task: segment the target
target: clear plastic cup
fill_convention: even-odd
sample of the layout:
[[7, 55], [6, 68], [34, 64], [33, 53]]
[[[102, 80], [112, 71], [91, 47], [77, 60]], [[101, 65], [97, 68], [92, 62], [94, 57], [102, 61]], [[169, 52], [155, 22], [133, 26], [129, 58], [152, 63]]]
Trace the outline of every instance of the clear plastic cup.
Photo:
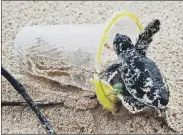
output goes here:
[[[90, 84], [90, 79], [94, 71], [95, 73], [96, 56], [104, 31], [106, 24], [82, 24], [78, 25], [52, 25], [44, 26], [46, 25], [28, 26], [23, 28], [18, 34], [15, 41], [14, 48], [14, 52], [20, 65], [23, 72], [27, 72], [33, 75], [47, 78], [65, 85], [72, 85], [81, 88], [85, 90], [92, 90], [93, 88]], [[101, 59], [101, 68], [105, 68], [112, 61], [116, 61], [116, 56], [112, 50], [112, 44], [113, 38], [116, 33], [120, 33], [127, 34], [132, 40], [135, 43], [139, 33], [139, 29], [135, 22], [127, 17], [124, 17], [116, 23], [112, 28], [108, 34], [109, 38], [105, 43], [111, 48], [104, 48]]]

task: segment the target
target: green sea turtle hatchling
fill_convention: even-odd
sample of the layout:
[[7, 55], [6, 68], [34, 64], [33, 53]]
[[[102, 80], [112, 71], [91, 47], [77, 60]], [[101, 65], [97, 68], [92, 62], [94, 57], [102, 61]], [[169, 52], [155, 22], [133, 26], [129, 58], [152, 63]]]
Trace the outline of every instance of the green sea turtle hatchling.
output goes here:
[[[148, 25], [144, 30], [144, 32], [140, 34], [136, 44], [135, 46], [132, 44], [130, 39], [126, 36], [117, 37], [120, 35], [116, 35], [114, 43], [116, 42], [116, 38], [120, 39], [121, 43], [118, 44], [122, 46], [122, 38], [124, 38], [125, 43], [130, 43], [129, 48], [126, 50], [127, 52], [131, 50], [133, 53], [135, 49], [136, 54], [129, 57], [130, 59], [129, 61], [127, 56], [123, 58], [127, 58], [127, 64], [131, 63], [132, 66], [127, 66], [123, 69], [122, 63], [119, 62], [111, 65], [101, 74], [101, 78], [105, 80], [112, 85], [117, 92], [118, 97], [120, 98], [123, 104], [131, 113], [135, 113], [139, 112], [143, 110], [149, 106], [157, 107], [161, 107], [165, 106], [168, 102], [168, 98], [164, 98], [167, 99], [166, 103], [164, 104], [162, 99], [164, 99], [163, 94], [158, 93], [158, 91], [164, 91], [164, 90], [160, 89], [161, 90], [155, 90], [159, 88], [158, 85], [160, 85], [164, 86], [163, 82], [161, 82], [163, 78], [159, 71], [154, 63], [150, 61], [150, 64], [143, 59], [146, 58], [146, 52], [150, 43], [152, 42], [152, 36], [159, 31], [160, 27], [160, 21], [156, 19], [150, 23]], [[127, 82], [128, 85], [132, 82], [129, 92], [125, 85], [121, 76], [121, 69], [122, 69], [124, 70], [126, 74], [125, 78], [128, 83]], [[139, 66], [138, 63], [134, 63], [132, 62], [137, 62], [132, 59], [134, 57], [135, 58], [140, 57], [138, 58], [143, 60], [138, 62], [141, 63], [145, 62], [144, 66]], [[156, 71], [150, 71], [149, 78], [147, 78], [148, 73], [148, 70], [150, 70], [149, 66]], [[131, 93], [132, 88], [136, 90], [136, 95], [134, 96], [132, 91]], [[153, 94], [156, 94], [157, 91], [157, 95], [161, 97], [156, 99]], [[116, 51], [119, 56], [121, 54], [117, 52], [119, 51], [120, 53], [120, 47], [118, 51], [116, 47]], [[155, 102], [161, 101], [160, 105]], [[127, 67], [132, 68], [127, 71]], [[150, 87], [149, 85], [155, 85], [154, 87]], [[142, 80], [144, 79], [148, 79], [146, 81]], [[170, 96], [168, 92], [167, 97]], [[156, 73], [154, 76], [151, 74]], [[154, 100], [149, 102], [148, 100]], [[126, 53], [122, 54], [124, 55], [126, 54]], [[131, 54], [127, 53], [127, 55]], [[144, 96], [145, 94], [146, 98]], [[134, 67], [137, 66], [136, 68]], [[148, 91], [149, 88], [149, 93]], [[147, 90], [145, 91], [142, 90]], [[122, 49], [121, 52], [122, 53]]]
[[132, 44], [131, 40], [128, 36], [120, 34], [116, 34], [113, 42], [113, 46], [116, 53], [117, 54], [120, 61], [121, 65], [119, 68], [119, 71], [122, 79], [128, 92], [136, 99], [142, 103], [149, 106], [161, 108], [166, 108], [164, 107], [168, 104], [169, 98], [169, 91], [164, 78], [157, 66], [154, 62], [145, 56], [141, 54], [136, 50], [134, 45]]

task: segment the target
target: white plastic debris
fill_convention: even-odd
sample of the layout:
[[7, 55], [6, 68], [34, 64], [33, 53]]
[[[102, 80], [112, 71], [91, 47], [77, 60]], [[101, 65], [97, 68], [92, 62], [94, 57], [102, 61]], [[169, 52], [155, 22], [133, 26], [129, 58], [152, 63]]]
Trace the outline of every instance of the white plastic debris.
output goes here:
[[[27, 72], [32, 74], [32, 75], [44, 77], [53, 80], [62, 84], [75, 86], [81, 88], [85, 90], [89, 90], [93, 89], [89, 81], [91, 76], [93, 76], [93, 72], [95, 72], [95, 62], [97, 52], [106, 24], [82, 24], [78, 25], [47, 25], [27, 26], [20, 30], [16, 38], [14, 46], [14, 52], [20, 65], [23, 72]], [[136, 24], [130, 18], [124, 17], [116, 23], [112, 28], [109, 34], [109, 38], [105, 43], [112, 48], [112, 44], [113, 38], [116, 33], [121, 33], [126, 34], [131, 37], [132, 41], [135, 42], [139, 33], [139, 30]], [[101, 67], [104, 66], [112, 61], [116, 60], [116, 57], [114, 53], [111, 49], [104, 48], [104, 50], [101, 59]]]

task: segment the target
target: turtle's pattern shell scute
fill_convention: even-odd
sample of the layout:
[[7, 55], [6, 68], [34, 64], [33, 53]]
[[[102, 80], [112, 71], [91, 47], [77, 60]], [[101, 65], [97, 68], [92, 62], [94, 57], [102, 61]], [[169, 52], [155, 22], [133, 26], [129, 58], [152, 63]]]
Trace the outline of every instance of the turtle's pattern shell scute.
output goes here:
[[165, 86], [166, 86], [163, 81], [163, 78], [161, 74], [155, 63], [146, 57], [143, 57], [136, 52], [137, 51], [131, 50], [133, 51], [126, 52], [124, 56], [122, 56], [122, 62], [121, 73], [122, 77], [127, 89], [132, 95], [135, 98], [141, 102], [150, 106], [161, 107], [161, 108], [165, 106], [168, 102], [169, 95], [168, 90]]

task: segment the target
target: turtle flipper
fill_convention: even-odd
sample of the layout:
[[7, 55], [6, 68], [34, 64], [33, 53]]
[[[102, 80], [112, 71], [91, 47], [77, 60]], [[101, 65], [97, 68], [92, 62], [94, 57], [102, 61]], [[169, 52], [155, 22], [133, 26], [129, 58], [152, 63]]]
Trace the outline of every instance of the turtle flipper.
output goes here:
[[154, 20], [147, 25], [147, 27], [145, 27], [144, 31], [140, 34], [136, 44], [135, 43], [135, 48], [140, 54], [145, 56], [150, 43], [151, 43], [153, 39], [152, 40], [153, 35], [157, 33], [160, 29], [160, 22], [157, 18], [156, 20]]
[[119, 97], [123, 105], [129, 112], [133, 114], [138, 113], [146, 109], [147, 107], [148, 109], [148, 106], [140, 102], [134, 98], [130, 95], [129, 96], [121, 95], [122, 94], [118, 95], [118, 99]]
[[121, 63], [115, 63], [113, 64], [112, 64], [106, 68], [108, 69], [105, 70], [105, 72], [110, 74], [111, 73], [117, 70], [121, 65]]
[[121, 63], [114, 63], [112, 64], [100, 74], [100, 78], [104, 80], [112, 85], [115, 83], [115, 80], [119, 80], [118, 81], [122, 79], [120, 79], [121, 77], [119, 73], [118, 74], [119, 70], [118, 71], [119, 67], [120, 69]]

